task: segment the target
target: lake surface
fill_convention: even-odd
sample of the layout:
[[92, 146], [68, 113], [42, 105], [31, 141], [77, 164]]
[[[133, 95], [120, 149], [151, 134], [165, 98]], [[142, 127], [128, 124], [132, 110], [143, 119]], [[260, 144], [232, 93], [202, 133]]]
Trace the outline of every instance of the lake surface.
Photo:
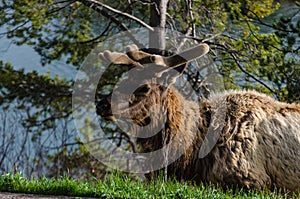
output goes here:
[[[11, 63], [15, 69], [19, 69], [24, 68], [26, 72], [37, 71], [41, 74], [50, 72], [52, 76], [58, 75], [64, 78], [70, 79], [74, 79], [77, 71], [75, 67], [71, 65], [65, 63], [65, 59], [51, 62], [53, 63], [43, 66], [42, 66], [40, 61], [41, 59], [40, 55], [36, 52], [34, 50], [32, 46], [25, 45], [19, 46], [13, 44], [12, 40], [8, 39], [4, 37], [0, 37], [0, 60]], [[4, 32], [7, 30], [3, 27], [0, 27], [0, 33]]]

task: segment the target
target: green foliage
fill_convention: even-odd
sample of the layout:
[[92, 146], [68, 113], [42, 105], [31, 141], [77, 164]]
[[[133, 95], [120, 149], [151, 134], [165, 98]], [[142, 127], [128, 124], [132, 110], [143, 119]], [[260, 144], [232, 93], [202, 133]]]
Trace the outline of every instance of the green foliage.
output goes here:
[[[234, 88], [239, 87], [256, 89], [274, 95], [279, 99], [285, 101], [299, 101], [299, 93], [295, 96], [290, 94], [298, 90], [299, 77], [299, 40], [298, 42], [300, 24], [297, 15], [298, 7], [288, 16], [283, 16], [277, 23], [269, 24], [269, 28], [274, 30], [273, 34], [261, 34], [257, 24], [263, 24], [262, 19], [278, 9], [280, 5], [272, 0], [264, 1], [260, 0], [239, 2], [235, 1], [225, 1], [215, 0], [211, 1], [201, 0], [193, 0], [188, 5], [186, 1], [170, 1], [168, 7], [169, 19], [167, 24], [168, 28], [184, 33], [190, 32], [188, 36], [202, 40], [211, 35], [217, 35], [212, 39], [207, 41], [213, 50], [218, 53], [215, 59], [225, 79], [226, 88]], [[2, 0], [0, 25], [5, 25], [8, 30], [6, 35], [20, 45], [27, 44], [34, 46], [35, 50], [42, 56], [42, 63], [48, 63], [63, 56], [68, 56], [68, 63], [79, 65], [94, 46], [108, 36], [133, 27], [140, 27], [140, 24], [121, 15], [116, 15], [112, 12], [103, 8], [97, 11], [93, 10], [96, 6], [88, 0], [68, 1], [57, 2], [52, 0], [38, 1], [8, 1]], [[123, 1], [114, 2], [108, 1], [102, 1], [111, 7], [138, 17], [146, 22], [150, 21], [149, 9], [151, 4], [134, 1], [130, 3]], [[111, 82], [110, 74], [107, 78]], [[246, 81], [241, 81], [242, 77]]]
[[[52, 128], [52, 121], [69, 116], [71, 109], [71, 83], [57, 76], [53, 78], [49, 74], [39, 75], [36, 71], [25, 73], [24, 70], [14, 70], [10, 63], [5, 64], [0, 60], [0, 88], [1, 86], [0, 95], [0, 102], [3, 108], [5, 109], [9, 108], [12, 104], [16, 104], [17, 108], [21, 110], [27, 109], [24, 107], [36, 107], [35, 111], [32, 110], [28, 117], [27, 121], [21, 121], [26, 125], [31, 126], [40, 125], [44, 126], [41, 130], [44, 128]], [[37, 120], [43, 118], [44, 122]]]
[[[10, 63], [5, 64], [0, 60], [0, 79], [1, 77], [0, 87], [3, 89], [0, 91], [1, 103], [10, 103], [16, 99], [20, 100], [29, 101], [36, 105], [42, 104], [46, 103], [58, 109], [61, 108], [54, 105], [58, 104], [62, 101], [66, 100], [67, 97], [70, 97], [71, 93], [71, 82], [68, 82], [64, 79], [62, 79], [58, 76], [52, 78], [49, 74], [45, 74], [41, 75], [36, 71], [25, 73], [23, 69], [17, 71], [12, 67]], [[53, 102], [54, 100], [58, 100], [58, 102]]]
[[[300, 100], [299, 77], [300, 64], [299, 63], [299, 32], [299, 16], [297, 19], [297, 14], [300, 8], [295, 6], [294, 12], [291, 12], [289, 16], [285, 16], [273, 24], [266, 24], [261, 18], [269, 14], [273, 11], [278, 8], [278, 5], [272, 6], [272, 1], [267, 1], [255, 3], [246, 1], [242, 3], [228, 2], [229, 7], [224, 7], [227, 12], [227, 21], [224, 22], [226, 30], [215, 29], [215, 33], [222, 33], [210, 43], [212, 49], [219, 53], [215, 59], [224, 78], [225, 88], [241, 88], [254, 89], [274, 96], [281, 101], [295, 102]], [[269, 30], [269, 34], [261, 33], [258, 25], [263, 26], [268, 26]], [[262, 3], [265, 3], [265, 6], [258, 6]]]
[[[279, 21], [272, 24], [266, 24], [263, 19], [279, 8], [280, 4], [276, 3], [272, 0], [264, 1], [259, 0], [255, 1], [245, 1], [241, 2], [233, 1], [197, 1], [192, 1], [192, 7], [188, 8], [185, 1], [179, 1], [170, 5], [169, 12], [172, 16], [176, 16], [171, 24], [171, 28], [181, 32], [188, 32], [189, 27], [197, 30], [193, 36], [202, 39], [208, 37], [205, 35], [216, 35], [211, 39], [207, 41], [216, 56], [212, 56], [224, 78], [225, 88], [230, 89], [242, 88], [253, 89], [275, 96], [278, 100], [292, 102], [300, 100], [299, 77], [299, 39], [299, 18], [297, 14], [300, 10], [297, 6], [286, 16], [282, 17]], [[260, 26], [266, 26], [270, 29], [268, 34], [261, 33]]]
[[93, 44], [86, 41], [94, 36], [91, 27], [92, 20], [94, 16], [89, 8], [80, 6], [80, 3], [73, 1], [64, 1], [61, 3], [51, 0], [46, 0], [40, 1], [36, 0], [32, 1], [9, 1], [3, 0], [2, 3], [0, 15], [0, 26], [6, 25], [7, 29], [7, 38], [15, 38], [14, 42], [19, 45], [27, 44], [34, 46], [35, 50], [42, 56], [42, 64], [50, 63], [52, 60], [59, 59], [64, 55], [69, 56], [68, 63], [77, 64], [81, 63], [84, 58], [88, 53]]
[[[73, 0], [67, 1], [39, 0], [29, 1], [17, 1], [3, 0], [0, 6], [0, 26], [7, 26], [6, 38], [14, 39], [14, 43], [20, 45], [27, 44], [32, 45], [37, 52], [41, 55], [41, 61], [43, 65], [60, 59], [64, 56], [68, 57], [67, 62], [77, 66], [79, 66], [91, 50], [97, 43], [103, 41], [108, 36], [116, 31], [109, 21], [98, 13], [93, 11], [90, 7], [85, 6], [80, 2], [86, 2]], [[134, 3], [129, 8], [131, 12], [137, 15], [143, 15], [147, 13], [142, 7]], [[108, 1], [111, 6], [121, 9], [128, 9], [127, 1], [115, 3]], [[127, 24], [124, 18], [122, 23]], [[110, 19], [110, 16], [104, 15]]]

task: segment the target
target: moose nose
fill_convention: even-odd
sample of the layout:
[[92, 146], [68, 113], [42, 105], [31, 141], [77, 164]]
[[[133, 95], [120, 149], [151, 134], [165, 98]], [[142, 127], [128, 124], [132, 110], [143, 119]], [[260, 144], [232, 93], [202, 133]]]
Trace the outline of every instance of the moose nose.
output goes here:
[[96, 113], [101, 116], [104, 117], [102, 116], [106, 116], [111, 115], [111, 110], [110, 97], [107, 97], [103, 99], [98, 102], [96, 106]]

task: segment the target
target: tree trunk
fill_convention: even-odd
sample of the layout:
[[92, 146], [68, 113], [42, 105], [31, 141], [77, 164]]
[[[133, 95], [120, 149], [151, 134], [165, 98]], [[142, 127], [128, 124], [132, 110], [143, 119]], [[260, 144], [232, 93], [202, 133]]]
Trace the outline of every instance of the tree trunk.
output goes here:
[[[154, 27], [156, 29], [155, 30], [149, 33], [149, 46], [150, 48], [154, 48], [158, 50], [165, 50], [166, 46], [166, 23], [167, 9], [167, 5], [169, 0], [151, 0], [152, 3], [150, 7], [150, 26]], [[167, 167], [168, 165], [168, 156], [169, 150], [168, 152], [168, 147], [165, 147], [164, 158], [164, 180], [167, 181], [168, 171]], [[164, 138], [164, 142], [166, 142], [165, 134], [165, 132], [163, 136]], [[164, 146], [166, 146], [166, 143], [164, 143]]]
[[150, 26], [154, 27], [155, 31], [149, 33], [149, 46], [150, 48], [154, 48], [162, 50], [164, 50], [166, 46], [165, 40], [166, 28], [166, 20], [167, 8], [168, 0], [151, 0], [152, 3], [150, 7]]

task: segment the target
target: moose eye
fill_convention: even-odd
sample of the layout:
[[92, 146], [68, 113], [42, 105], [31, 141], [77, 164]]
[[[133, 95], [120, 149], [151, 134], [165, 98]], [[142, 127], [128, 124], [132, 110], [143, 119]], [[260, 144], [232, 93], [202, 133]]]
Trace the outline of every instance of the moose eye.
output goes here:
[[145, 84], [141, 86], [134, 91], [134, 95], [146, 95], [150, 90], [150, 86], [147, 84]]

